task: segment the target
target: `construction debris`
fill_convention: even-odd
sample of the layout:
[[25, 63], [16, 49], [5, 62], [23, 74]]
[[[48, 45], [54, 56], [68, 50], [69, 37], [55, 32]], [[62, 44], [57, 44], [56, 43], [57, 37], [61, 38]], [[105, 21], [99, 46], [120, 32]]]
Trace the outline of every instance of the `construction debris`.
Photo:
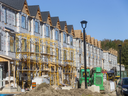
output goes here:
[[[22, 93], [16, 96], [96, 96], [94, 95], [100, 96], [104, 96], [104, 94], [101, 94], [97, 92], [93, 92], [87, 89], [77, 89], [63, 90], [56, 90], [52, 87], [49, 85], [45, 83], [43, 83], [39, 85], [34, 89], [28, 92]], [[116, 95], [112, 95], [110, 96], [114, 96]], [[105, 95], [107, 96], [106, 93]]]

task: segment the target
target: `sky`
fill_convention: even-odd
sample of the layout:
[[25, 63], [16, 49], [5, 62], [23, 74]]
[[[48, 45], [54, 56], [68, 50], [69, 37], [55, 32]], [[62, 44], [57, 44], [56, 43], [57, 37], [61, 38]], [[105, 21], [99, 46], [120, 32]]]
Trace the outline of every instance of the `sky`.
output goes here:
[[75, 31], [76, 30], [83, 30], [80, 23], [82, 20], [86, 20], [88, 22], [87, 24], [86, 31], [87, 35], [89, 35], [94, 38], [99, 40], [108, 39], [114, 40], [117, 39], [123, 40], [128, 39], [128, 0], [27, 0], [28, 5], [39, 5], [41, 11], [49, 11], [52, 18], [53, 17], [58, 16], [60, 21], [66, 21], [67, 23], [67, 25], [73, 25]]

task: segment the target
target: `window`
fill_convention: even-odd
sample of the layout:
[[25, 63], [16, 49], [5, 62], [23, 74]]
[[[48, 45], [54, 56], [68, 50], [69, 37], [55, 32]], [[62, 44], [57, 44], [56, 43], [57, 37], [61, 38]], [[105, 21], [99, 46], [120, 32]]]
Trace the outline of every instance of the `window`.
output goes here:
[[50, 32], [51, 37], [50, 35], [51, 39], [53, 39], [53, 29], [51, 29], [51, 34]]
[[15, 38], [16, 37], [12, 36], [10, 38], [10, 50], [11, 52], [15, 52]]
[[59, 41], [61, 41], [61, 32], [59, 32]]
[[16, 51], [19, 52], [20, 51], [19, 46], [19, 39], [20, 38], [16, 37]]
[[47, 46], [46, 49], [46, 53], [50, 54], [50, 47]]
[[74, 38], [70, 37], [70, 44], [73, 45], [73, 39]]
[[59, 50], [60, 49], [56, 48], [56, 58], [58, 61], [59, 57]]
[[28, 26], [30, 27], [28, 28], [31, 33], [31, 20], [28, 21], [29, 25]]
[[79, 39], [79, 48], [81, 48], [81, 43]]
[[41, 37], [43, 34], [43, 29], [41, 24]]
[[1, 34], [0, 36], [0, 51], [1, 49]]
[[7, 23], [7, 10], [5, 8], [5, 23]]
[[35, 22], [35, 32], [38, 33], [39, 33], [39, 24], [36, 20]]
[[56, 40], [59, 40], [59, 33], [56, 29], [55, 36]]
[[21, 45], [22, 49], [22, 52], [26, 52], [27, 50], [27, 43], [26, 39], [22, 39], [22, 47]]
[[73, 62], [73, 52], [71, 52], [71, 59]]
[[15, 12], [14, 15], [14, 26], [17, 26], [17, 17]]
[[46, 26], [46, 36], [49, 37], [49, 28], [50, 27]]
[[26, 17], [24, 16], [22, 16], [22, 28], [26, 28]]
[[81, 53], [79, 56], [79, 61], [81, 64]]
[[63, 42], [66, 43], [66, 35], [67, 34], [63, 33]]
[[0, 8], [0, 20], [1, 22], [1, 17], [2, 13], [1, 6]]
[[66, 56], [67, 58], [66, 51], [67, 50], [64, 50], [64, 60], [67, 60]]
[[35, 44], [35, 52], [39, 52], [39, 43], [37, 41]]

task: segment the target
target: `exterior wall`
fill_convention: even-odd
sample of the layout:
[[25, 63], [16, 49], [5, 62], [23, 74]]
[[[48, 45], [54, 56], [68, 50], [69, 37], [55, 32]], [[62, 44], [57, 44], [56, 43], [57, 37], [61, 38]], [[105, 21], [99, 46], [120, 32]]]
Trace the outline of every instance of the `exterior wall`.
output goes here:
[[[62, 64], [66, 64], [66, 62], [63, 62], [63, 52], [64, 48], [71, 48], [75, 50], [74, 54], [73, 55], [74, 64], [70, 63], [76, 67], [77, 71], [76, 73], [79, 75], [78, 69], [79, 70], [81, 66], [84, 66], [84, 51], [83, 47], [84, 45], [82, 40], [77, 38], [77, 39], [63, 31], [60, 31], [59, 29], [51, 27], [49, 24], [40, 22], [38, 19], [33, 18], [22, 12], [17, 12], [6, 7], [0, 4], [1, 13], [0, 16], [0, 29], [1, 43], [1, 47], [0, 54], [7, 55], [15, 58], [15, 51], [13, 52], [10, 51], [10, 37], [14, 35], [14, 37], [16, 33], [26, 33], [31, 35], [38, 36], [41, 38], [48, 38], [51, 40], [55, 40], [58, 46], [55, 47], [58, 48], [59, 52], [59, 58], [58, 63], [62, 65]], [[114, 54], [109, 54], [109, 52], [105, 52], [103, 53], [102, 49], [97, 46], [97, 43], [94, 45], [94, 38], [90, 39], [92, 40], [88, 40], [88, 41], [86, 44], [86, 61], [87, 67], [103, 67], [103, 69], [108, 70], [110, 70], [112, 67], [117, 66], [117, 56], [113, 55]], [[23, 28], [22, 27], [22, 16], [25, 16], [26, 23], [25, 26], [27, 27]], [[39, 32], [37, 34], [35, 31], [35, 21], [39, 23], [39, 29], [38, 27]], [[49, 37], [46, 36], [46, 26], [50, 27], [49, 28]], [[58, 32], [59, 36], [59, 40], [56, 40], [55, 35], [56, 29]], [[5, 28], [8, 28], [15, 31], [12, 32], [5, 32]], [[66, 43], [63, 42], [63, 36], [64, 32], [66, 35]], [[5, 21], [5, 8], [7, 11], [7, 24]], [[42, 57], [44, 61], [48, 62], [48, 58], [44, 56]], [[74, 38], [73, 39], [73, 45], [71, 45], [70, 41], [70, 37]], [[44, 46], [42, 52], [44, 53], [46, 52], [46, 48]], [[32, 46], [32, 52], [35, 52], [34, 47], [34, 45], [30, 45]], [[56, 51], [57, 50], [53, 50], [55, 53], [50, 53], [52, 54], [56, 54]], [[30, 19], [31, 27], [29, 27], [29, 26], [29, 21]], [[57, 63], [57, 62], [56, 58], [52, 59]], [[69, 60], [71, 56], [67, 56], [67, 57]], [[59, 71], [62, 72], [62, 70], [60, 67]], [[98, 42], [99, 46], [101, 45]], [[19, 47], [21, 47], [20, 45]], [[81, 57], [81, 61], [80, 59]], [[96, 42], [98, 41], [95, 41]]]
[[104, 52], [103, 55], [104, 62], [103, 67], [104, 69], [109, 71], [111, 68], [116, 67], [117, 67], [117, 56], [114, 55], [108, 52]]

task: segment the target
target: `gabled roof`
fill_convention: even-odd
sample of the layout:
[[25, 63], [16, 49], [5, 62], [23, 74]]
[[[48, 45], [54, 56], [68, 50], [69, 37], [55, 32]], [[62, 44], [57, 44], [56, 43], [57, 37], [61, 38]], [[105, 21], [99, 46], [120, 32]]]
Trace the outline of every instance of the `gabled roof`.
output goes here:
[[30, 13], [31, 16], [36, 16], [38, 8], [39, 8], [39, 5], [36, 5], [32, 6], [28, 6]]
[[44, 22], [50, 24], [52, 27], [52, 23], [50, 13], [49, 11], [44, 11], [46, 12], [41, 12], [41, 15]]
[[82, 34], [81, 30], [74, 30], [75, 36], [75, 38], [78, 38], [82, 40]]
[[52, 22], [53, 26], [56, 26], [57, 24], [58, 19], [59, 21], [59, 17], [51, 17]]
[[52, 26], [56, 27], [60, 30], [61, 30], [60, 21], [59, 22], [59, 17], [51, 17], [52, 25]]
[[0, 2], [1, 2], [13, 8], [18, 10], [22, 10], [23, 8], [24, 2], [27, 0], [0, 0]]
[[68, 33], [71, 33], [73, 26], [74, 25], [67, 25], [68, 31]]
[[32, 6], [28, 6], [30, 13], [30, 15], [35, 17], [37, 19], [41, 21], [42, 21], [42, 18], [40, 10], [39, 5], [34, 5]]
[[66, 21], [60, 21], [61, 30], [65, 31], [68, 35], [68, 30]]
[[60, 21], [61, 30], [64, 30], [65, 29], [66, 21]]
[[73, 25], [67, 25], [68, 31], [68, 33], [72, 35], [74, 37], [75, 37]]
[[51, 13], [48, 11], [44, 11], [46, 12], [41, 12], [42, 17], [43, 21], [47, 22], [48, 15]]

